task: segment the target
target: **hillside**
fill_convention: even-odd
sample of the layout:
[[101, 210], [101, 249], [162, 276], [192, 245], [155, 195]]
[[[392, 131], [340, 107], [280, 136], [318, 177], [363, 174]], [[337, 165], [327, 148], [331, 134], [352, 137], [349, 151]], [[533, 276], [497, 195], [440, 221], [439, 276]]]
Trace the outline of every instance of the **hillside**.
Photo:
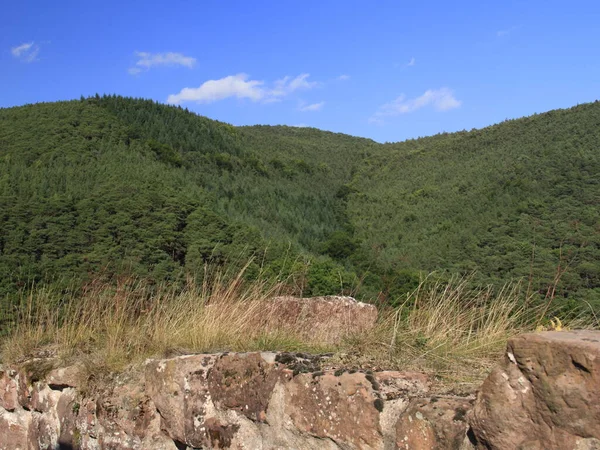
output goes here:
[[477, 271], [482, 281], [495, 283], [512, 278], [532, 278], [532, 288], [544, 295], [560, 273], [559, 294], [564, 298], [599, 302], [600, 290], [600, 103], [595, 103], [505, 122], [485, 129], [441, 135], [384, 146], [385, 150], [366, 161], [353, 180], [352, 186], [357, 192], [350, 197], [348, 212], [368, 259], [376, 261], [386, 270], [397, 271], [401, 269], [444, 270], [451, 273]]
[[297, 286], [307, 294], [326, 294], [354, 288], [360, 278], [359, 296], [396, 301], [417, 283], [421, 274], [436, 270], [443, 276], [476, 271], [478, 281], [499, 285], [511, 279], [525, 277], [543, 298], [559, 272], [557, 294], [571, 306], [584, 299], [600, 306], [600, 102], [506, 122], [488, 128], [389, 144], [306, 128], [256, 126], [235, 127], [150, 101], [110, 96], [98, 96], [77, 101], [30, 105], [0, 110], [0, 295], [9, 300], [30, 283], [49, 282], [65, 290], [98, 280], [134, 276], [152, 283], [184, 283], [189, 275], [202, 278], [206, 266], [235, 267], [257, 255], [246, 276], [255, 276], [261, 268], [268, 274], [304, 273]]

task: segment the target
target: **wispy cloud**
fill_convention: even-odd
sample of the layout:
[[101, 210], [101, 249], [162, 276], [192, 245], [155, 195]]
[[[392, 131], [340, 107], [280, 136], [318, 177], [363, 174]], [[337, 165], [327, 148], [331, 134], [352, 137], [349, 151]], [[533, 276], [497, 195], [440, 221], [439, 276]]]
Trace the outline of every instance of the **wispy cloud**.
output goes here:
[[407, 67], [412, 67], [416, 65], [416, 61], [415, 57], [411, 57], [411, 59], [406, 63], [396, 63], [395, 62], [394, 67], [400, 67], [402, 71], [403, 70], [409, 68]]
[[322, 102], [305, 105], [301, 103], [298, 109], [303, 112], [316, 111], [318, 111], [322, 109], [326, 102], [322, 101], [320, 101]]
[[350, 75], [344, 74], [343, 74], [339, 76], [338, 75], [337, 80], [342, 81], [346, 81], [350, 79]]
[[266, 91], [267, 96], [266, 101], [277, 101], [297, 90], [308, 90], [318, 86], [317, 82], [307, 81], [310, 74], [304, 73], [295, 77], [287, 76], [281, 79], [275, 81], [274, 87], [270, 90]]
[[11, 48], [11, 52], [14, 57], [23, 62], [30, 63], [36, 61], [41, 47], [33, 42], [24, 43], [15, 47]]
[[518, 27], [517, 26], [513, 26], [507, 29], [501, 30], [500, 30], [496, 32], [497, 37], [501, 38], [506, 37], [513, 33], [514, 31], [518, 29]]
[[254, 102], [276, 102], [298, 90], [308, 90], [318, 86], [318, 82], [309, 81], [309, 73], [301, 74], [295, 77], [287, 76], [275, 81], [269, 88], [263, 80], [251, 80], [247, 74], [241, 73], [214, 80], [208, 80], [196, 88], [184, 88], [177, 94], [169, 95], [167, 102], [173, 104], [180, 104], [186, 102], [211, 103], [228, 98], [248, 99]]
[[441, 112], [446, 111], [460, 107], [462, 102], [455, 98], [453, 91], [445, 87], [436, 90], [434, 89], [427, 90], [423, 95], [412, 99], [407, 99], [404, 94], [392, 101], [381, 106], [378, 110], [369, 120], [370, 123], [378, 124], [382, 124], [385, 117], [395, 116], [410, 113], [426, 107], [430, 106], [436, 111]]
[[194, 67], [197, 62], [196, 58], [173, 52], [161, 53], [139, 52], [134, 52], [137, 59], [134, 66], [128, 69], [128, 72], [133, 75], [137, 75], [143, 70], [148, 70], [153, 67], [162, 66], [167, 66], [171, 67], [176, 66], [181, 66], [190, 68]]

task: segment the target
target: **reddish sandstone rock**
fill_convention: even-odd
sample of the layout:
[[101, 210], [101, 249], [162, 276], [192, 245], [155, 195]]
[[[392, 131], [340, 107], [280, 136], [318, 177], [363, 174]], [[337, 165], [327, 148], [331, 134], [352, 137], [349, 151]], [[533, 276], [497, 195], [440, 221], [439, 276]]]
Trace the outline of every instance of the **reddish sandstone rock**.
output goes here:
[[58, 441], [61, 446], [74, 447], [77, 443], [75, 428], [75, 421], [78, 410], [77, 393], [74, 388], [67, 388], [62, 392], [60, 397], [56, 406], [56, 412], [58, 419], [60, 432], [58, 437]]
[[377, 308], [373, 305], [359, 302], [351, 297], [331, 296], [304, 298], [288, 297], [276, 297], [271, 300], [271, 306], [265, 315], [265, 320], [274, 327], [294, 327], [306, 332], [307, 336], [318, 339], [325, 343], [336, 343], [344, 336], [369, 331], [374, 327], [377, 317]]
[[45, 378], [45, 381], [51, 389], [60, 390], [70, 387], [73, 388], [78, 388], [81, 384], [85, 375], [85, 369], [82, 365], [76, 364], [70, 366], [51, 370]]
[[401, 450], [460, 450], [465, 442], [468, 427], [466, 416], [472, 405], [472, 401], [461, 398], [441, 398], [433, 397], [412, 400], [409, 406], [401, 415], [396, 425], [396, 443], [395, 448]]
[[12, 412], [19, 405], [18, 398], [18, 390], [17, 371], [7, 368], [0, 368], [0, 407]]
[[57, 405], [62, 392], [50, 389], [48, 385], [42, 382], [35, 382], [31, 388], [30, 409], [42, 413], [46, 413], [52, 411]]
[[28, 430], [29, 448], [32, 449], [49, 449], [60, 448], [58, 439], [60, 431], [60, 427], [57, 416], [52, 412], [43, 413], [33, 412], [31, 415], [32, 419]]
[[381, 397], [386, 400], [392, 400], [396, 398], [403, 397], [422, 396], [429, 391], [430, 385], [429, 379], [426, 374], [414, 372], [382, 371], [384, 372], [374, 372], [373, 376], [376, 383]]
[[[164, 422], [162, 427], [172, 439], [189, 446], [198, 448], [207, 447], [210, 441], [209, 428], [217, 428], [213, 435], [226, 426], [225, 424], [206, 424], [207, 412], [207, 403], [211, 402], [208, 384], [208, 373], [215, 363], [219, 355], [189, 355], [163, 360], [151, 361], [147, 363], [145, 372], [146, 390], [159, 412]], [[233, 427], [227, 430], [227, 434], [231, 434]]]
[[282, 365], [275, 362], [275, 354], [261, 353], [235, 353], [224, 355], [218, 359], [210, 371], [208, 378], [208, 385], [212, 399], [217, 407], [221, 409], [230, 409], [238, 411], [250, 419], [256, 421], [265, 422], [268, 403], [276, 383], [281, 379], [291, 379], [291, 371], [286, 369]]
[[296, 428], [302, 432], [321, 438], [329, 438], [345, 448], [369, 449], [382, 448], [383, 438], [379, 422], [379, 414], [383, 407], [383, 402], [376, 394], [371, 383], [363, 373], [344, 373], [338, 376], [333, 373], [323, 374], [301, 374], [285, 385], [285, 409]]
[[527, 449], [562, 450], [595, 448], [600, 439], [600, 331], [573, 331], [569, 332], [550, 332], [521, 335], [509, 341], [505, 360], [501, 366], [494, 369], [481, 388], [470, 419], [471, 425], [480, 447], [492, 449]]
[[29, 449], [29, 430], [31, 422], [31, 413], [22, 410], [18, 413], [12, 413], [0, 408], [0, 450], [25, 450]]

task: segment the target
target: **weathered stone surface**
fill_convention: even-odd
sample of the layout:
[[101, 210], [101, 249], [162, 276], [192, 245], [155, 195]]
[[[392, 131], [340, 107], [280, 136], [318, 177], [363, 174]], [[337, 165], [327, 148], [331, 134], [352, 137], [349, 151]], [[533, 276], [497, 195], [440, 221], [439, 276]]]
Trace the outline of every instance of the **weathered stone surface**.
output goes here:
[[29, 430], [32, 418], [31, 417], [31, 413], [27, 411], [11, 412], [7, 411], [3, 408], [0, 408], [0, 450], [27, 450], [29, 447]]
[[422, 396], [428, 392], [430, 388], [430, 382], [428, 376], [422, 373], [412, 372], [385, 371], [381, 372], [374, 372], [372, 375], [376, 384], [374, 386], [379, 392], [381, 397], [385, 400], [390, 400], [401, 397], [407, 397]]
[[40, 382], [35, 382], [31, 388], [30, 400], [29, 404], [31, 409], [38, 412], [45, 413], [53, 410], [57, 405], [62, 392], [51, 389], [46, 383]]
[[32, 419], [28, 430], [29, 448], [32, 449], [52, 449], [59, 448], [59, 439], [60, 425], [56, 414], [50, 412], [42, 414], [42, 413], [33, 412], [31, 415]]
[[59, 431], [58, 441], [60, 445], [73, 447], [78, 443], [75, 431], [75, 421], [78, 410], [77, 394], [74, 388], [67, 388], [62, 392], [57, 404], [56, 409], [60, 432]]
[[20, 405], [27, 410], [32, 408], [31, 400], [32, 402], [33, 385], [39, 381], [43, 382], [45, 380], [45, 376], [53, 369], [56, 362], [55, 360], [47, 358], [34, 358], [19, 367], [15, 376], [18, 386], [18, 400]]
[[503, 364], [495, 369], [482, 385], [470, 421], [479, 446], [494, 449], [525, 449], [566, 450], [580, 448], [594, 448], [595, 442], [600, 439], [600, 351], [600, 331], [572, 331], [568, 332], [550, 332], [522, 335], [512, 339], [508, 343], [507, 354]]
[[265, 422], [268, 403], [275, 385], [281, 379], [288, 379], [292, 378], [292, 372], [280, 364], [275, 362], [275, 354], [247, 353], [225, 354], [218, 359], [208, 375], [208, 387], [214, 403], [220, 409], [232, 409], [240, 412], [251, 420]]
[[373, 305], [359, 302], [351, 297], [331, 296], [304, 298], [288, 297], [276, 297], [272, 299], [272, 305], [264, 318], [275, 327], [285, 326], [298, 328], [305, 331], [310, 338], [316, 338], [325, 343], [338, 342], [345, 335], [360, 333], [368, 331], [374, 327], [377, 317], [377, 308]]
[[351, 448], [369, 449], [383, 447], [383, 438], [379, 422], [379, 413], [383, 408], [383, 401], [377, 397], [371, 383], [363, 373], [344, 373], [337, 377], [333, 372], [323, 374], [300, 374], [285, 385], [285, 398], [286, 412], [298, 430], [320, 438], [328, 438], [339, 444]]
[[[219, 355], [189, 355], [163, 360], [147, 362], [145, 374], [146, 388], [148, 394], [156, 406], [164, 422], [163, 428], [171, 438], [183, 444], [193, 447], [206, 447], [210, 439], [209, 433], [215, 434], [214, 424], [205, 424], [206, 414], [208, 403], [212, 403], [208, 385], [208, 377], [209, 371], [214, 365]], [[219, 425], [221, 428], [226, 425]]]
[[54, 369], [49, 372], [45, 379], [46, 382], [51, 389], [60, 390], [70, 387], [77, 388], [81, 385], [85, 372], [85, 368], [81, 365], [77, 364], [66, 367]]
[[460, 397], [430, 396], [428, 378], [423, 374], [407, 372], [377, 372], [327, 368], [328, 357], [294, 353], [229, 353], [209, 355], [191, 355], [163, 360], [148, 361], [143, 372], [135, 368], [117, 375], [94, 388], [83, 399], [64, 372], [35, 367], [2, 373], [2, 403], [0, 407], [0, 450], [17, 448], [130, 449], [227, 448], [260, 450], [290, 448], [301, 450], [404, 449], [474, 449], [473, 445], [491, 449], [559, 449], [600, 450], [600, 331], [527, 335], [510, 340], [505, 362], [490, 374], [479, 393], [474, 411], [469, 412], [472, 400]]
[[19, 370], [15, 377], [18, 386], [17, 395], [19, 404], [24, 408], [31, 409], [31, 383], [30, 378], [26, 371], [22, 370]]
[[401, 415], [396, 425], [396, 442], [395, 448], [402, 450], [418, 450], [422, 449], [443, 450], [461, 450], [468, 430], [466, 414], [470, 410], [472, 405], [470, 400], [459, 398], [441, 398], [433, 397], [412, 400], [409, 406]]
[[0, 407], [12, 412], [19, 405], [18, 398], [18, 390], [17, 371], [4, 367], [0, 367]]

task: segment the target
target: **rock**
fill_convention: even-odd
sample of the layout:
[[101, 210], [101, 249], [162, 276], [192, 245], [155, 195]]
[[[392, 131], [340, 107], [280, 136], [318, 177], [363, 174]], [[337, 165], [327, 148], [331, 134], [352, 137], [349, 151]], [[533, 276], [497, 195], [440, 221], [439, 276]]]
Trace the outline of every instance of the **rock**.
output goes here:
[[[148, 394], [158, 410], [163, 420], [163, 428], [172, 439], [191, 447], [200, 448], [208, 446], [211, 439], [210, 433], [216, 434], [224, 425], [212, 423], [206, 424], [207, 402], [211, 402], [208, 384], [208, 373], [217, 360], [218, 355], [189, 355], [163, 360], [151, 361], [147, 363], [145, 372], [146, 388]], [[232, 428], [227, 430], [227, 434], [234, 432]]]
[[21, 410], [18, 412], [10, 412], [0, 407], [0, 450], [25, 450], [29, 449], [29, 430], [32, 420], [30, 412]]
[[60, 425], [56, 414], [50, 413], [40, 413], [34, 412], [32, 415], [32, 419], [30, 424], [28, 436], [29, 440], [29, 448], [38, 449], [51, 449], [60, 448], [59, 441]]
[[46, 377], [45, 380], [49, 387], [55, 390], [61, 390], [69, 387], [74, 388], [79, 388], [85, 374], [85, 369], [82, 365], [76, 364], [63, 368], [59, 368], [51, 370]]
[[79, 408], [77, 400], [77, 394], [74, 388], [66, 388], [61, 394], [56, 407], [56, 412], [60, 431], [59, 433], [58, 440], [59, 444], [68, 448], [72, 448], [79, 444], [75, 431], [75, 420]]
[[325, 343], [335, 343], [345, 336], [369, 331], [373, 328], [377, 319], [377, 308], [373, 305], [359, 302], [351, 297], [333, 296], [307, 298], [285, 297], [276, 297], [271, 300], [271, 307], [265, 314], [265, 319], [270, 327], [295, 327], [298, 331], [303, 332], [309, 337]]
[[55, 359], [41, 358], [35, 358], [28, 361], [18, 368], [15, 378], [18, 384], [18, 399], [21, 406], [26, 409], [31, 409], [32, 407], [31, 400], [33, 386], [37, 382], [42, 382], [45, 380], [45, 376], [53, 369], [56, 363]]
[[18, 390], [17, 371], [4, 367], [0, 367], [0, 406], [8, 411], [12, 411], [19, 406], [18, 395]]
[[476, 447], [489, 449], [600, 450], [600, 332], [587, 331], [524, 335], [509, 341], [506, 360], [485, 380], [471, 413], [472, 399], [460, 397], [431, 397], [428, 377], [420, 373], [356, 371], [328, 366], [326, 355], [314, 356], [302, 353], [273, 353], [267, 352], [190, 355], [147, 362], [143, 372], [134, 367], [102, 382], [84, 395], [74, 386], [76, 370], [56, 370], [48, 360], [41, 369], [32, 364], [14, 371], [5, 370], [0, 373], [0, 450], [17, 448], [129, 449], [226, 448], [266, 450], [288, 448], [301, 450], [408, 449], [443, 449], [472, 450]]
[[218, 359], [208, 375], [208, 387], [214, 403], [220, 409], [232, 409], [238, 411], [253, 421], [265, 422], [266, 418], [267, 406], [275, 385], [281, 379], [289, 379], [293, 376], [291, 370], [284, 370], [284, 366], [275, 362], [275, 354], [268, 355], [257, 353], [244, 353], [240, 354], [226, 354]]
[[38, 412], [45, 413], [52, 411], [56, 407], [61, 396], [61, 392], [53, 390], [46, 384], [41, 382], [35, 382], [31, 388], [31, 397], [29, 403], [30, 409]]
[[593, 448], [600, 439], [600, 351], [600, 331], [570, 331], [566, 332], [548, 332], [522, 335], [509, 340], [505, 359], [501, 366], [495, 368], [483, 384], [478, 394], [476, 403], [469, 420], [479, 447], [493, 449], [521, 449], [568, 450], [582, 448]]
[[110, 385], [97, 395], [95, 406], [95, 411], [90, 411], [89, 404], [79, 412], [78, 421], [85, 429], [95, 428], [93, 434], [102, 448], [124, 449], [129, 448], [135, 449], [156, 448], [171, 448], [166, 446], [167, 442], [174, 447], [173, 441], [166, 438], [160, 428], [161, 420], [155, 405], [145, 391], [142, 374], [133, 374], [122, 374]]
[[428, 392], [430, 388], [430, 382], [427, 376], [423, 373], [411, 372], [385, 371], [381, 372], [374, 372], [372, 375], [376, 384], [374, 388], [379, 391], [381, 397], [385, 400], [390, 400], [402, 397], [407, 397], [422, 396]]
[[322, 439], [330, 439], [346, 448], [374, 449], [383, 447], [383, 438], [379, 422], [379, 413], [383, 406], [383, 401], [376, 395], [371, 383], [363, 373], [344, 373], [338, 376], [331, 372], [322, 374], [300, 374], [284, 386], [285, 392], [285, 412], [290, 418], [295, 427], [300, 431]]
[[433, 397], [412, 400], [409, 406], [401, 415], [396, 425], [396, 439], [395, 448], [401, 450], [424, 450], [428, 449], [443, 450], [461, 450], [469, 427], [467, 421], [467, 413], [472, 407], [471, 400], [460, 398], [443, 398]]

